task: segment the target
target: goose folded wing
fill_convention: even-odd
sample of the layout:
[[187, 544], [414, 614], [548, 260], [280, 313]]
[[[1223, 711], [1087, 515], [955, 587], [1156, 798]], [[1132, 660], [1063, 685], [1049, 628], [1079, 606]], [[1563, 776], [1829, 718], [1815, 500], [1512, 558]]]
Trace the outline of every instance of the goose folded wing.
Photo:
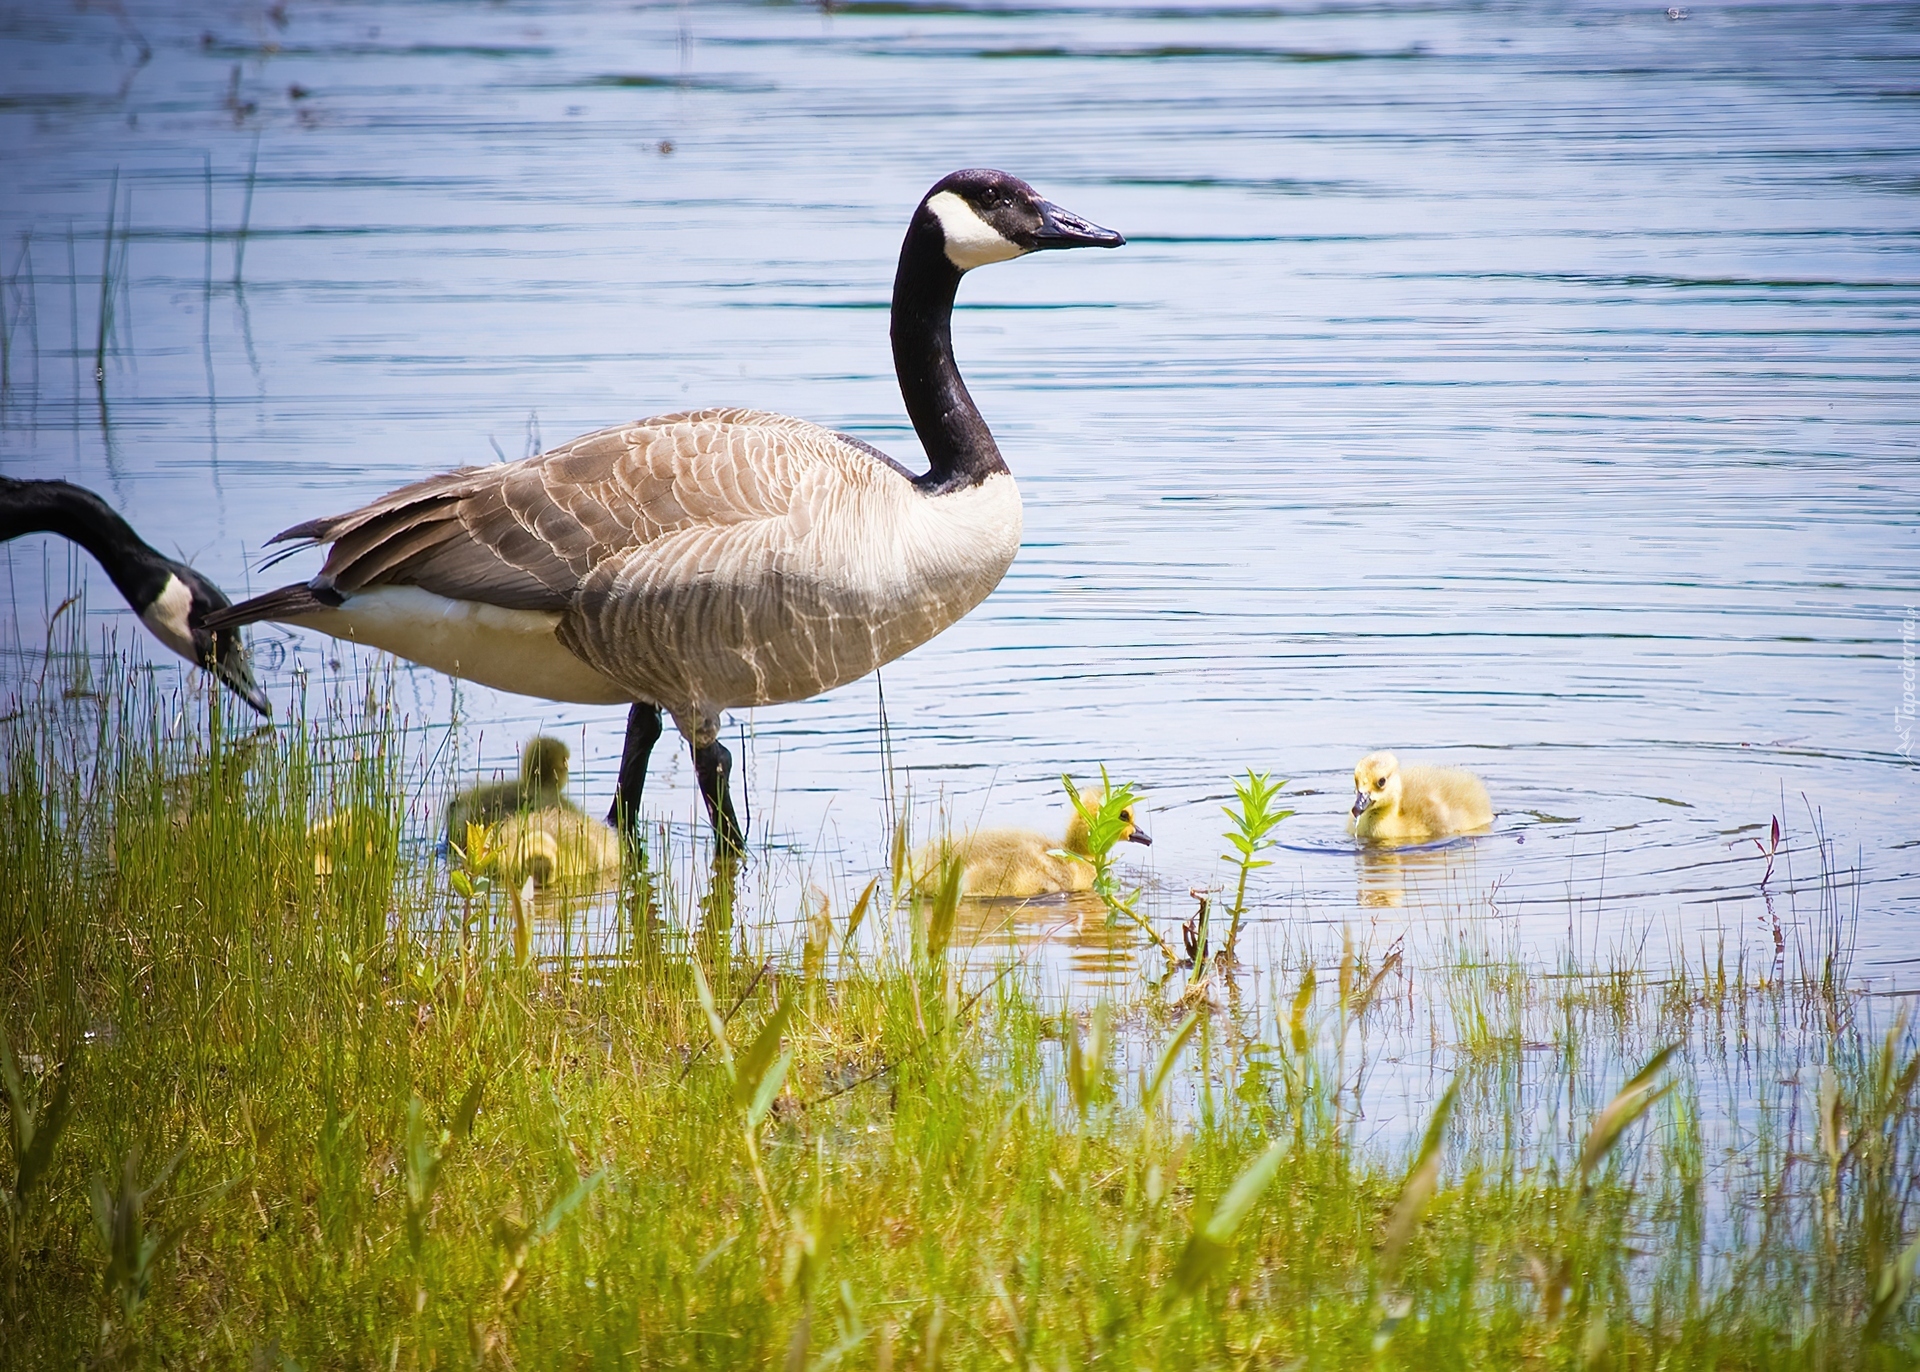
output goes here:
[[590, 434], [534, 458], [447, 473], [409, 485], [355, 511], [298, 525], [272, 540], [302, 539], [333, 544], [320, 578], [343, 595], [381, 586], [411, 585], [451, 598], [527, 610], [563, 610], [595, 568], [610, 558], [623, 558], [671, 534], [783, 518], [804, 468], [837, 456], [831, 434], [803, 422], [752, 411], [712, 410], [667, 416]]

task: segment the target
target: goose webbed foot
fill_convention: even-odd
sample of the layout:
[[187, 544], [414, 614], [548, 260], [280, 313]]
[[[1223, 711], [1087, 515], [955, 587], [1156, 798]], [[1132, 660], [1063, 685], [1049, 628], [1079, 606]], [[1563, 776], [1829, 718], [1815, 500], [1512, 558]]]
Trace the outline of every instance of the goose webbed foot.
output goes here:
[[663, 731], [660, 706], [637, 701], [630, 710], [615, 798], [607, 818], [609, 825], [625, 833], [638, 835], [642, 796], [650, 754]]
[[717, 739], [694, 750], [694, 759], [700, 787], [721, 849], [736, 854], [745, 851], [745, 837], [731, 801], [729, 790], [732, 761], [729, 751]]

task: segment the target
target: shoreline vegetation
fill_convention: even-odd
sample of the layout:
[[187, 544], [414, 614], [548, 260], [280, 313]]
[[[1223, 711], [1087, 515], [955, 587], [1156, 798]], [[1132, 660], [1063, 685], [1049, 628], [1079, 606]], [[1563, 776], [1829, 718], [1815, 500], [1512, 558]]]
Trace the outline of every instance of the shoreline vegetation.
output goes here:
[[[1524, 962], [1464, 912], [1430, 948], [1282, 940], [1255, 998], [1233, 956], [1281, 786], [1250, 771], [1224, 830], [1239, 890], [1185, 929], [1154, 929], [1097, 854], [1096, 896], [1167, 973], [1079, 1012], [1044, 996], [1020, 956], [962, 958], [954, 883], [915, 903], [901, 823], [891, 865], [850, 898], [804, 895], [794, 940], [757, 931], [728, 869], [661, 828], [612, 896], [614, 949], [580, 957], [535, 930], [555, 917], [406, 838], [404, 729], [378, 679], [245, 734], [223, 701], [167, 693], [119, 660], [69, 653], [18, 689], [0, 729], [0, 1009], [9, 1145], [1, 1164], [0, 1341], [8, 1367], [948, 1367], [1891, 1368], [1915, 1365], [1920, 1045], [1902, 1003], [1865, 995], [1847, 976], [1851, 916], [1835, 897], [1776, 937], [1771, 961], [1704, 948], [1668, 967]], [[327, 872], [316, 872], [310, 824], [329, 814]]]

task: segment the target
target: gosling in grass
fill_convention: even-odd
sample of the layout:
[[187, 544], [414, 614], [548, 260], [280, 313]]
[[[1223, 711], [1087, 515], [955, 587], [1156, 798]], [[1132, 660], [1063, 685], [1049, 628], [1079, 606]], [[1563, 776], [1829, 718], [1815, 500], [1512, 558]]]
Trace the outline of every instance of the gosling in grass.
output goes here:
[[391, 818], [366, 806], [355, 804], [331, 812], [309, 824], [306, 834], [312, 850], [313, 871], [318, 878], [330, 878], [341, 865], [371, 867], [384, 858], [390, 862], [396, 846], [395, 828]]
[[450, 844], [465, 847], [467, 824], [494, 825], [519, 812], [545, 810], [579, 813], [578, 808], [565, 798], [564, 791], [568, 776], [569, 750], [565, 742], [546, 736], [536, 736], [524, 746], [519, 779], [480, 785], [459, 793], [448, 806], [447, 833]]
[[1401, 767], [1392, 752], [1378, 751], [1365, 756], [1354, 769], [1355, 796], [1349, 830], [1359, 838], [1388, 841], [1418, 841], [1481, 829], [1490, 825], [1494, 814], [1485, 788], [1478, 778], [1463, 770], [1422, 766]]
[[[962, 895], [976, 899], [1024, 899], [1091, 889], [1094, 874], [1091, 862], [1054, 855], [1058, 849], [1090, 859], [1088, 822], [1077, 808], [1061, 841], [1034, 831], [1006, 828], [982, 829], [956, 840], [925, 845], [915, 857], [914, 870], [921, 874], [916, 890], [925, 896], [938, 886], [943, 859], [951, 859], [962, 864]], [[1132, 806], [1122, 811], [1122, 840], [1150, 846], [1151, 837], [1137, 825]], [[1082, 806], [1094, 811], [1106, 797], [1097, 787], [1081, 791]]]

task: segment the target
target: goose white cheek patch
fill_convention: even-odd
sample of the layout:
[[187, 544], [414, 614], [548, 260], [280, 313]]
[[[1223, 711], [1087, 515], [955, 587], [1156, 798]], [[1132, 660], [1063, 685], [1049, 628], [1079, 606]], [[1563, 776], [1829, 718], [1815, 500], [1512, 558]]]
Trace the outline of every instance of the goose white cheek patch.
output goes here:
[[955, 267], [964, 272], [979, 266], [1011, 259], [1023, 255], [1025, 250], [1006, 238], [979, 216], [968, 203], [952, 191], [943, 191], [926, 202], [941, 224], [945, 243], [945, 254]]
[[192, 592], [178, 577], [170, 575], [161, 592], [140, 616], [148, 627], [164, 644], [189, 661], [196, 660], [191, 628], [188, 621], [192, 605]]

